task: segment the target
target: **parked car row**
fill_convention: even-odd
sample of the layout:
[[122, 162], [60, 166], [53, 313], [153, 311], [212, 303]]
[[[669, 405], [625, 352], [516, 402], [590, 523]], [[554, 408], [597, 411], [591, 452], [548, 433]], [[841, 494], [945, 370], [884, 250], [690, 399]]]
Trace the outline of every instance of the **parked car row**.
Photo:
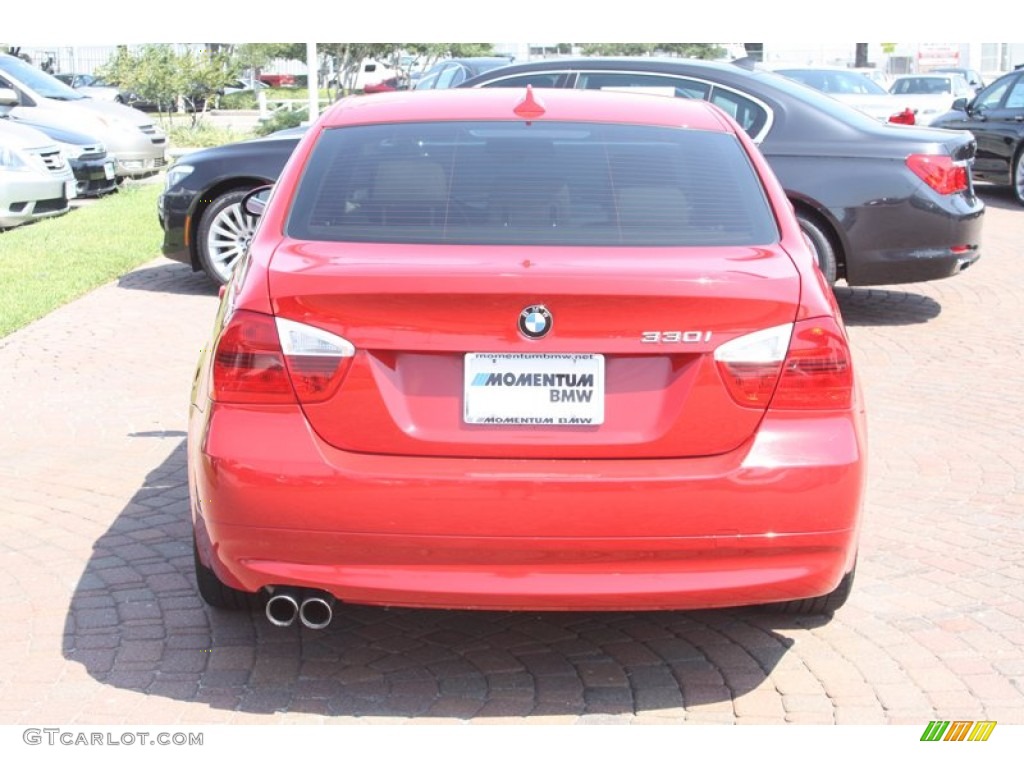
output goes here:
[[80, 132], [102, 143], [114, 162], [115, 177], [119, 179], [151, 176], [167, 166], [166, 154], [167, 138], [148, 115], [123, 104], [91, 98], [19, 58], [0, 53], [0, 88], [10, 89], [16, 95], [16, 102], [10, 110], [10, 118], [16, 121], [29, 121], [35, 126], [43, 126]]
[[65, 128], [11, 119], [8, 114], [18, 102], [18, 95], [12, 89], [0, 88], [0, 230], [67, 213], [72, 198], [100, 196], [116, 189], [115, 164], [102, 143], [93, 137]]

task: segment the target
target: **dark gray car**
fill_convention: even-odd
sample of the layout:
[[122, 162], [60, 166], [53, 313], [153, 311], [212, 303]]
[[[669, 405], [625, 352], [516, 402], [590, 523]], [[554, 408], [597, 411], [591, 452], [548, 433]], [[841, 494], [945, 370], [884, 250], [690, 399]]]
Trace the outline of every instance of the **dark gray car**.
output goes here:
[[828, 280], [844, 278], [849, 285], [893, 284], [938, 279], [956, 275], [978, 259], [984, 204], [975, 196], [970, 173], [977, 146], [969, 133], [879, 123], [854, 109], [808, 87], [771, 72], [750, 70], [736, 65], [677, 59], [635, 58], [586, 58], [539, 61], [492, 70], [463, 83], [461, 87], [579, 88], [625, 90], [709, 100], [729, 113], [759, 145], [785, 189]]

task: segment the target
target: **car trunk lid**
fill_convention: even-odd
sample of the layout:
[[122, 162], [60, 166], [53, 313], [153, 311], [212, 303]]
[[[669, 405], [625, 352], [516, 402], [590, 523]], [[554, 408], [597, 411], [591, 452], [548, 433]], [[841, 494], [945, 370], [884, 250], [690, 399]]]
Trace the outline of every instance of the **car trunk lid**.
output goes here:
[[[780, 247], [589, 248], [482, 246], [399, 245], [286, 241], [274, 254], [269, 285], [276, 315], [326, 330], [351, 342], [357, 350], [340, 386], [326, 401], [302, 404], [312, 428], [327, 442], [340, 449], [377, 454], [525, 458], [677, 457], [719, 454], [736, 448], [753, 435], [764, 408], [739, 405], [730, 395], [713, 360], [714, 349], [728, 341], [757, 330], [794, 322], [801, 288], [794, 264]], [[528, 310], [541, 307], [532, 319], [551, 323], [550, 332], [530, 339]]]

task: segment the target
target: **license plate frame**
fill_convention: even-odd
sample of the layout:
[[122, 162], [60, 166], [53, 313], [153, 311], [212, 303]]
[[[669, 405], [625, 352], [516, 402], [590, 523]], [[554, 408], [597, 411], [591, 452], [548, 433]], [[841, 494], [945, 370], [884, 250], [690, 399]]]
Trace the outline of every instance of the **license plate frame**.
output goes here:
[[599, 426], [605, 422], [605, 356], [597, 353], [466, 353], [464, 361], [463, 422], [472, 425], [507, 426], [576, 427]]

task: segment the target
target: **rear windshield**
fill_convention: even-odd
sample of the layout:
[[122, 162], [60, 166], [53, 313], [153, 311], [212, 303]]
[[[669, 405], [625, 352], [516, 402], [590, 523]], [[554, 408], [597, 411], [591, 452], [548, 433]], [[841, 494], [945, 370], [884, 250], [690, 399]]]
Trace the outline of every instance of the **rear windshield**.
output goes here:
[[699, 130], [583, 123], [440, 122], [375, 125], [328, 129], [318, 138], [298, 188], [285, 230], [290, 237], [307, 240], [397, 243], [629, 246], [758, 245], [775, 242], [779, 234], [760, 181], [739, 141], [733, 135]]

